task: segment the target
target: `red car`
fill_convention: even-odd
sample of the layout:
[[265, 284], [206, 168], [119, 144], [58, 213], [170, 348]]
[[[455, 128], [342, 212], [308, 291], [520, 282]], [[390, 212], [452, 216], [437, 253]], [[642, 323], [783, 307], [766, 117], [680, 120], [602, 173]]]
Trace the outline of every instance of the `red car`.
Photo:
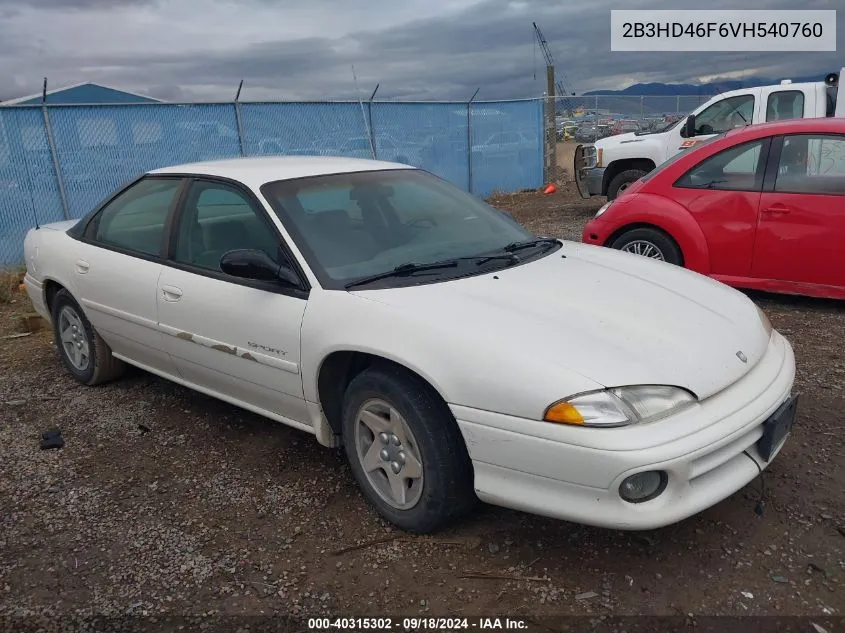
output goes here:
[[781, 293], [845, 299], [845, 119], [820, 118], [792, 120], [749, 126], [718, 135], [672, 157], [632, 185], [619, 198], [603, 206], [583, 230], [583, 243], [606, 246], [684, 266], [733, 286]]

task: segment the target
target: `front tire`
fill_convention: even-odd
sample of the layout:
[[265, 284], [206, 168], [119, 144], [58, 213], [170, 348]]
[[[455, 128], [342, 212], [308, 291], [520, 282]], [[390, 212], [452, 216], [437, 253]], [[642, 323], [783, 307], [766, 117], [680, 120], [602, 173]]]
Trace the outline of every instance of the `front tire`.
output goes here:
[[677, 265], [682, 265], [683, 259], [681, 251], [676, 242], [667, 234], [657, 229], [643, 227], [626, 231], [619, 236], [610, 244], [611, 248], [655, 259]]
[[101, 384], [118, 378], [125, 369], [124, 363], [112, 356], [111, 349], [93, 328], [79, 305], [66, 289], [61, 289], [56, 294], [52, 303], [51, 313], [55, 340], [62, 365], [77, 381], [90, 386]]
[[648, 173], [640, 169], [629, 169], [617, 174], [611, 181], [608, 186], [607, 196], [608, 200], [614, 200], [632, 184]]
[[385, 519], [404, 530], [416, 533], [431, 533], [467, 514], [477, 501], [473, 488], [473, 470], [462, 435], [449, 409], [428, 384], [402, 368], [385, 365], [367, 369], [352, 379], [346, 391], [343, 410], [343, 431], [345, 450], [353, 473], [365, 497]]

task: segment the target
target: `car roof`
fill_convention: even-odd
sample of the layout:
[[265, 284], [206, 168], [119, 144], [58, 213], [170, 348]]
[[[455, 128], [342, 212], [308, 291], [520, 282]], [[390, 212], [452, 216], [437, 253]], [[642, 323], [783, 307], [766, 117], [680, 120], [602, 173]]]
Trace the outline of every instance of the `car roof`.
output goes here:
[[773, 135], [803, 133], [840, 133], [845, 134], [845, 118], [826, 117], [828, 118], [811, 118], [793, 119], [755, 124], [731, 130], [726, 136], [734, 141], [746, 138], [755, 138]]
[[341, 173], [403, 169], [415, 169], [415, 167], [400, 163], [343, 157], [303, 156], [265, 156], [206, 161], [171, 166], [153, 170], [147, 173], [156, 175], [169, 174], [184, 174], [213, 176], [227, 178], [239, 181], [256, 188], [268, 182]]

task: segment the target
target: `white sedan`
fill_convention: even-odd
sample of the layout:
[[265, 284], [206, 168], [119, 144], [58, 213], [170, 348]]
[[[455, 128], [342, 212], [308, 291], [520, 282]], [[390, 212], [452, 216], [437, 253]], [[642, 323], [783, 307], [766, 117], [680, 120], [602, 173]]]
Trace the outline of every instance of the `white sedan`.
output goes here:
[[750, 299], [729, 287], [679, 267], [612, 250], [532, 235], [508, 216], [429, 173], [406, 165], [346, 158], [271, 157], [183, 165], [152, 171], [120, 190], [83, 219], [34, 228], [25, 236], [26, 287], [37, 311], [52, 322], [62, 364], [79, 381], [90, 386], [116, 378], [127, 363], [314, 435], [325, 446], [343, 446], [363, 493], [381, 515], [403, 529], [428, 533], [466, 513], [477, 500], [575, 522], [624, 529], [648, 529], [679, 521], [719, 502], [753, 480], [781, 449], [795, 419], [793, 350]]

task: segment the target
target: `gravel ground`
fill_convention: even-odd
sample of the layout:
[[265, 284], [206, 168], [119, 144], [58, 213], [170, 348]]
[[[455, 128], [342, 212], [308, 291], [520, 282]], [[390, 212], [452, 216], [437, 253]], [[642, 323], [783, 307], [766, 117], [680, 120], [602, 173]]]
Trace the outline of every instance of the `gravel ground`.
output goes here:
[[[59, 369], [49, 331], [0, 341], [0, 500], [0, 614], [101, 614], [465, 615], [644, 614], [810, 615], [832, 633], [830, 618], [845, 613], [845, 482], [842, 413], [845, 408], [845, 310], [842, 303], [754, 295], [774, 323], [793, 343], [799, 363], [797, 385], [802, 397], [797, 429], [765, 476], [765, 512], [761, 518], [753, 512], [761, 493], [759, 480], [697, 517], [661, 530], [633, 533], [595, 529], [486, 506], [466, 521], [433, 538], [408, 537], [385, 524], [367, 508], [339, 451], [322, 448], [309, 436], [135, 370], [115, 384], [94, 388], [80, 387]], [[579, 200], [566, 185], [555, 195], [520, 194], [496, 199], [536, 232], [575, 239], [600, 202]], [[22, 298], [0, 306], [0, 337], [13, 333], [27, 302]], [[61, 450], [39, 451], [40, 432], [60, 426], [67, 444]]]

